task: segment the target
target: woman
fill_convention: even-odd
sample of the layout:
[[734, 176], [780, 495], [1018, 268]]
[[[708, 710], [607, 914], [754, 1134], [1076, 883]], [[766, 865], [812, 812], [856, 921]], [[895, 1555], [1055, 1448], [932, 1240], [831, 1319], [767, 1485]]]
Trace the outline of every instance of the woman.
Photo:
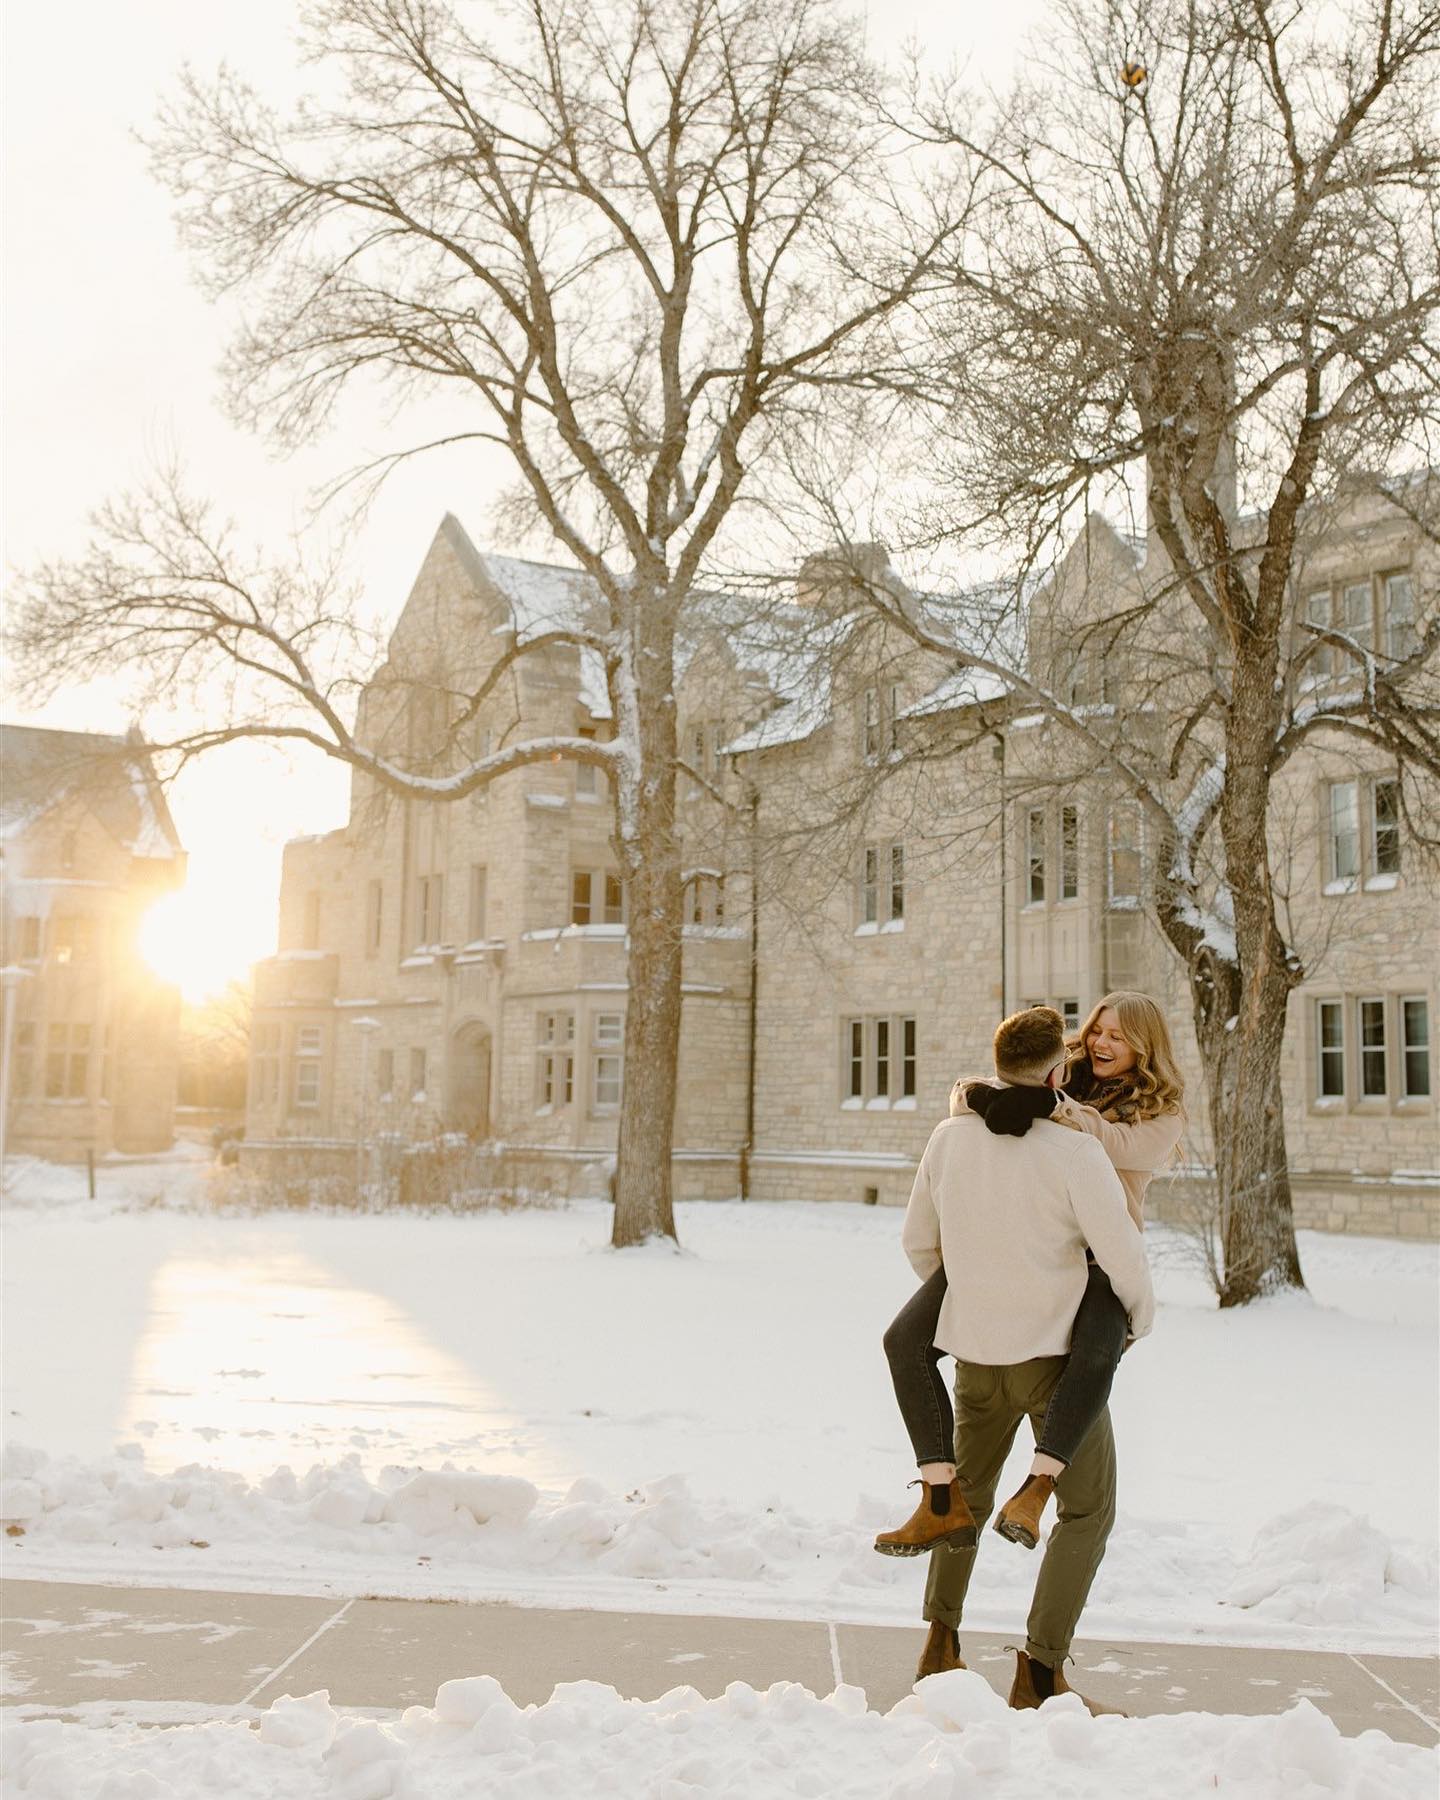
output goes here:
[[[1097, 1137], [1114, 1165], [1136, 1225], [1143, 1229], [1144, 1196], [1152, 1175], [1173, 1158], [1184, 1128], [1183, 1089], [1164, 1015], [1154, 1000], [1139, 992], [1117, 991], [1102, 997], [1069, 1045], [1069, 1059], [1062, 1093], [1050, 1115], [1055, 1121]], [[953, 1411], [933, 1340], [947, 1283], [943, 1268], [925, 1282], [887, 1330], [884, 1342], [898, 1401], [915, 1450], [925, 1494], [908, 1524], [876, 1537], [875, 1550], [892, 1555], [916, 1555], [947, 1539], [947, 1521], [969, 1516], [960, 1503], [953, 1460]], [[1126, 1343], [1127, 1317], [1105, 1274], [1091, 1260], [1086, 1292], [1074, 1321], [1068, 1364], [1051, 1398], [1027, 1480], [998, 1513], [994, 1527], [1001, 1535], [1030, 1549], [1038, 1543], [1041, 1517], [1059, 1478], [1107, 1402], [1114, 1373]], [[964, 1080], [951, 1091], [951, 1115], [969, 1111]]]

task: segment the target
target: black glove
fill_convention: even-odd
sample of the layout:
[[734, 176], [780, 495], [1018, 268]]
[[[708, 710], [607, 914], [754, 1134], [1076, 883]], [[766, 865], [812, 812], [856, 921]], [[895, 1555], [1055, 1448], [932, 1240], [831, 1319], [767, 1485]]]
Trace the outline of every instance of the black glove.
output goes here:
[[1048, 1087], [1015, 1087], [995, 1088], [985, 1084], [977, 1084], [967, 1091], [967, 1102], [971, 1110], [982, 1116], [988, 1130], [998, 1135], [1025, 1136], [1034, 1122], [1051, 1116], [1060, 1098], [1058, 1091]]

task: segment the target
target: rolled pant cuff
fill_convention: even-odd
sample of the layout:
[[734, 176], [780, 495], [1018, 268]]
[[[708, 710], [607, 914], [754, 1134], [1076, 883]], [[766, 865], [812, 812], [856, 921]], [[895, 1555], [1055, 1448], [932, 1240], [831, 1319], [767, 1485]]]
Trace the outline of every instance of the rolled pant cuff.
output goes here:
[[1027, 1638], [1025, 1648], [1027, 1656], [1032, 1660], [1052, 1669], [1060, 1668], [1069, 1658], [1069, 1645], [1062, 1649], [1049, 1645], [1039, 1643], [1035, 1640]]
[[961, 1621], [961, 1614], [957, 1611], [945, 1611], [927, 1604], [922, 1613], [922, 1618], [928, 1623], [939, 1622], [958, 1632]]

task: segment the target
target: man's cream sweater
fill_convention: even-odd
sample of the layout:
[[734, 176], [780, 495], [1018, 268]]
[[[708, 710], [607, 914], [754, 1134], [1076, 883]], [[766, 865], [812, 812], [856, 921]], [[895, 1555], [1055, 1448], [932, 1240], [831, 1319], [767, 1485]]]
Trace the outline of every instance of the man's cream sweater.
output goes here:
[[1023, 1138], [991, 1133], [978, 1114], [963, 1114], [938, 1124], [920, 1160], [904, 1223], [902, 1245], [922, 1281], [944, 1264], [948, 1285], [934, 1341], [937, 1348], [968, 1362], [1001, 1366], [1068, 1351], [1073, 1320], [1086, 1288], [1088, 1246], [1130, 1316], [1131, 1335], [1144, 1336], [1153, 1325], [1154, 1297], [1142, 1236], [1127, 1207], [1124, 1190], [1104, 1149], [1095, 1139], [1049, 1120], [1038, 1121]]

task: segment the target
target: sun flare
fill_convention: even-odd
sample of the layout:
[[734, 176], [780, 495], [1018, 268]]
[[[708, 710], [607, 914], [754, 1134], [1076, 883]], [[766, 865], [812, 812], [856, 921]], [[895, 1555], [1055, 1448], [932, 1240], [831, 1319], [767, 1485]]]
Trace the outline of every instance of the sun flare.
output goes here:
[[165, 896], [148, 911], [141, 923], [137, 946], [148, 966], [163, 980], [179, 987], [186, 1002], [197, 1004], [223, 991], [230, 982], [248, 977], [250, 965], [273, 947], [273, 914], [246, 890], [192, 882], [185, 889]]

